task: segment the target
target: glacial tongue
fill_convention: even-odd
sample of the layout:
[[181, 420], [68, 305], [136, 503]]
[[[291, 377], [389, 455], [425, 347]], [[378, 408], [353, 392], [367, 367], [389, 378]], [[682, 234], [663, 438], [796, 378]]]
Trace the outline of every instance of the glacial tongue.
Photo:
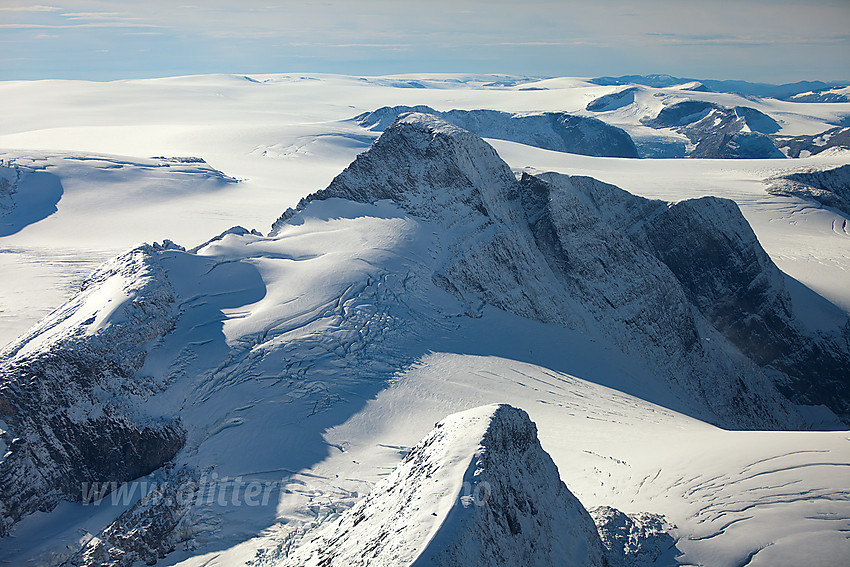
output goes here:
[[557, 468], [539, 443], [536, 427], [525, 412], [508, 405], [491, 405], [465, 411], [445, 418], [412, 450], [390, 476], [375, 487], [372, 492], [330, 524], [303, 542], [282, 565], [383, 566], [513, 565], [538, 566], [560, 565], [603, 566], [603, 548], [594, 524], [586, 510], [561, 481]]

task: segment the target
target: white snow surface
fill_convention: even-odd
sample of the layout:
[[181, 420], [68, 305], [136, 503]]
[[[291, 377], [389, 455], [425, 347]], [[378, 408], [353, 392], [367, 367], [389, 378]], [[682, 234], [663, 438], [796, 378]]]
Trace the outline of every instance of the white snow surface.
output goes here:
[[[600, 337], [526, 319], [488, 307], [468, 318], [466, 307], [420, 278], [439, 228], [384, 202], [368, 205], [332, 200], [315, 203], [274, 237], [229, 234], [202, 247], [196, 256], [174, 249], [160, 254], [181, 308], [180, 325], [152, 349], [140, 374], [169, 378], [169, 390], [151, 401], [163, 415], [180, 415], [190, 435], [176, 465], [274, 486], [269, 507], [197, 506], [197, 532], [159, 565], [275, 565], [317, 526], [329, 525], [392, 471], [412, 447], [445, 415], [488, 404], [509, 403], [528, 412], [565, 483], [586, 508], [607, 504], [623, 511], [663, 513], [676, 527], [668, 565], [836, 565], [850, 557], [850, 439], [847, 432], [740, 432], [723, 430], [688, 416], [692, 408]], [[54, 212], [0, 239], [0, 343], [8, 343], [72, 295], [84, 275], [105, 259], [140, 242], [169, 238], [190, 248], [236, 224], [265, 232], [281, 212], [325, 185], [376, 137], [347, 119], [385, 105], [426, 104], [438, 110], [488, 108], [507, 111], [564, 111], [596, 116], [638, 135], [641, 115], [658, 113], [662, 99], [680, 96], [675, 89], [638, 88], [635, 104], [604, 113], [584, 112], [587, 102], [622, 87], [601, 87], [570, 77], [490, 86], [498, 77], [434, 76], [364, 78], [322, 75], [268, 75], [251, 77], [209, 76], [103, 83], [52, 81], [0, 83], [0, 100], [9, 112], [0, 127], [3, 169], [56, 176], [63, 190]], [[850, 236], [840, 214], [797, 198], [767, 195], [761, 180], [805, 166], [826, 168], [850, 163], [846, 152], [793, 160], [635, 160], [567, 155], [504, 141], [489, 141], [515, 171], [552, 171], [591, 176], [643, 196], [673, 201], [710, 194], [735, 200], [774, 262], [799, 284], [791, 289], [797, 315], [815, 329], [833, 327], [850, 312]], [[125, 510], [65, 503], [51, 513], [26, 517], [0, 545], [0, 564], [56, 564]], [[726, 94], [687, 92], [687, 96], [725, 104], [753, 106], [777, 119], [789, 135], [818, 133], [850, 108], [850, 103], [757, 102]], [[95, 328], [108, 324], [110, 304], [122, 302], [124, 285], [116, 281], [89, 294], [67, 321], [95, 319]], [[167, 163], [152, 156], [198, 156], [208, 165]], [[375, 359], [370, 348], [377, 341], [405, 346]], [[481, 430], [463, 429], [463, 455]], [[433, 511], [448, 500], [429, 499]]]

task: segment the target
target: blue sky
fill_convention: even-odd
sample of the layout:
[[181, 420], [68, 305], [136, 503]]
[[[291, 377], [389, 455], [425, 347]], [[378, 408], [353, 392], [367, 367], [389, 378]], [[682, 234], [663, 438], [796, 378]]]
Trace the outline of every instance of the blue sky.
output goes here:
[[44, 4], [17, 0], [0, 0], [0, 79], [72, 78], [102, 80], [210, 73], [328, 72], [360, 75], [427, 72], [505, 73], [538, 76], [588, 76], [663, 73], [689, 77], [784, 82], [806, 79], [850, 80], [850, 0], [756, 0], [720, 1], [658, 0], [560, 1], [378, 0], [306, 2], [300, 1], [161, 1], [44, 0]]

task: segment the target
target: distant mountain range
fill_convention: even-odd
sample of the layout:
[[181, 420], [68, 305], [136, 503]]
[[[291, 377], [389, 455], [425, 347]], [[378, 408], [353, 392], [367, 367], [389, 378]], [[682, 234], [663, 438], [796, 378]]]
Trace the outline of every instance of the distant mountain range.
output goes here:
[[699, 83], [689, 88], [710, 92], [732, 93], [744, 96], [768, 97], [784, 100], [796, 100], [802, 102], [845, 102], [849, 100], [846, 96], [833, 100], [820, 100], [816, 96], [794, 99], [800, 95], [806, 93], [816, 93], [850, 85], [850, 81], [802, 81], [779, 85], [764, 83], [757, 83], [739, 80], [720, 80], [685, 78], [661, 74], [650, 74], [648, 75], [626, 75], [618, 77], [601, 77], [590, 79], [593, 84], [608, 86], [636, 84], [659, 88], [692, 83]]

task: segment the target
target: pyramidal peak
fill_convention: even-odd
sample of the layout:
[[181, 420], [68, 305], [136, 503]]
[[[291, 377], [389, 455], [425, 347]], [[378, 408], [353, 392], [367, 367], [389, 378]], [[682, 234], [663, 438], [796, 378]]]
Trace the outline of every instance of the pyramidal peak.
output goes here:
[[448, 205], [459, 201], [488, 216], [504, 214], [505, 200], [517, 200], [516, 178], [510, 168], [490, 145], [474, 134], [433, 115], [411, 111], [398, 117], [373, 144], [370, 149], [360, 155], [324, 189], [304, 197], [295, 209], [288, 209], [272, 226], [272, 235], [276, 234], [287, 221], [313, 201], [337, 198], [368, 203], [389, 199], [411, 213], [429, 219], [442, 218]]
[[561, 480], [556, 465], [540, 445], [535, 424], [523, 410], [504, 404], [480, 407], [448, 416], [417, 444], [390, 476], [376, 486], [366, 497], [298, 546], [282, 565], [369, 566], [512, 565], [543, 566], [553, 565], [604, 566], [602, 543], [589, 514]]

